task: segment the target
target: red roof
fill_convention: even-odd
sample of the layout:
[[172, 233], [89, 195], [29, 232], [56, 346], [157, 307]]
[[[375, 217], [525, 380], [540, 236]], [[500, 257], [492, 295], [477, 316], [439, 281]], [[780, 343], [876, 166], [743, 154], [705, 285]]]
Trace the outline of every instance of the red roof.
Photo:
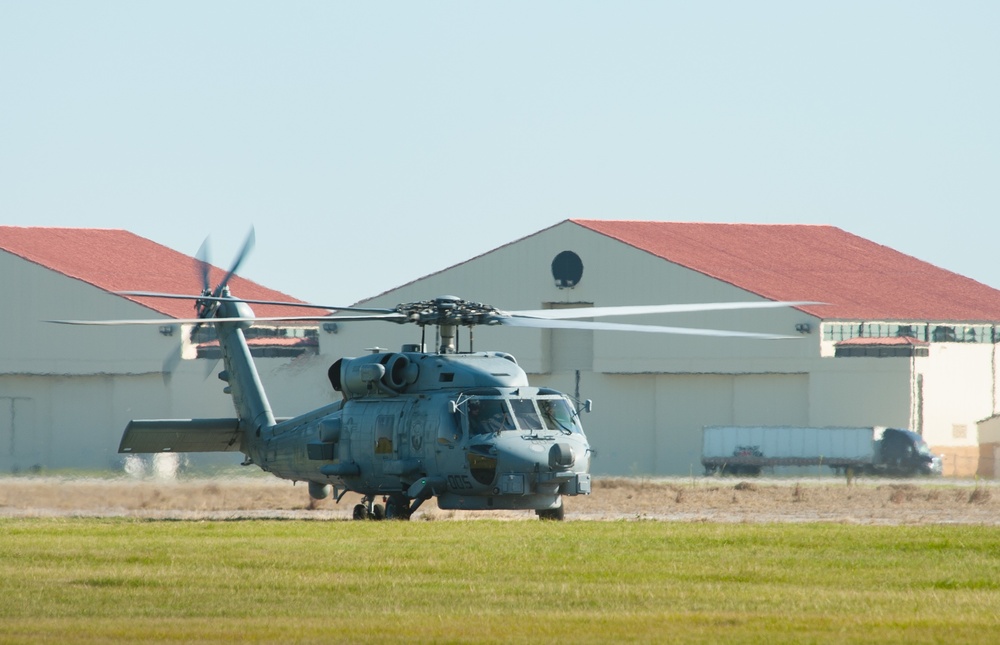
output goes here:
[[[201, 280], [195, 259], [124, 230], [106, 229], [29, 227], [0, 226], [0, 249], [69, 277], [77, 279], [109, 292], [130, 291], [146, 291], [194, 295], [201, 292]], [[302, 301], [234, 275], [229, 284], [232, 293], [241, 298], [295, 302]], [[193, 301], [185, 300], [122, 296], [167, 316], [178, 318], [194, 317]], [[267, 305], [252, 305], [256, 316], [302, 316], [327, 314], [327, 310]], [[213, 287], [224, 277], [225, 270], [213, 266], [210, 273]]]
[[829, 303], [823, 306], [802, 306], [801, 310], [825, 320], [872, 320], [1000, 322], [1000, 290], [996, 289], [831, 226], [654, 222], [646, 221], [569, 220], [578, 225], [672, 262], [772, 300], [807, 300]]

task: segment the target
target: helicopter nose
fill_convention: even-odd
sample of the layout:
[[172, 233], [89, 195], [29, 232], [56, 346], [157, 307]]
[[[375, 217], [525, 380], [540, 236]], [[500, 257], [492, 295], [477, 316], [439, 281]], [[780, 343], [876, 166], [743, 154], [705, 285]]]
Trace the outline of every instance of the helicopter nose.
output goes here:
[[568, 443], [560, 442], [549, 445], [533, 442], [520, 441], [499, 447], [499, 472], [532, 473], [558, 471], [565, 471], [573, 467], [577, 460], [576, 449]]
[[556, 443], [551, 446], [548, 455], [548, 464], [551, 469], [556, 470], [562, 470], [570, 468], [574, 465], [576, 458], [573, 447], [565, 443]]

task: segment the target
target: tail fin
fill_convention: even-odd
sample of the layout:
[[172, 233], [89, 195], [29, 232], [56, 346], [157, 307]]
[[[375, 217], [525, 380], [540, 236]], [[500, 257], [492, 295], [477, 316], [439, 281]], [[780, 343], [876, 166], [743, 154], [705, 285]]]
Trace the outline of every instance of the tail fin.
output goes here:
[[[231, 396], [240, 423], [240, 427], [247, 437], [260, 437], [263, 431], [269, 431], [275, 424], [274, 416], [243, 333], [243, 328], [247, 323], [220, 322], [216, 324], [225, 370], [218, 376], [229, 384], [225, 389]], [[229, 311], [230, 307], [241, 310], [237, 315], [246, 317], [250, 309], [244, 302], [228, 301], [220, 309], [220, 317], [234, 314]]]

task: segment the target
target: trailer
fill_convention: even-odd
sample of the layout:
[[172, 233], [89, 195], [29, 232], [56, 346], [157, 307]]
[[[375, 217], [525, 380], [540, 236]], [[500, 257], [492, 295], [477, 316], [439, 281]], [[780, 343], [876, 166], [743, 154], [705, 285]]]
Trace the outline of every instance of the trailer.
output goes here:
[[877, 426], [869, 427], [721, 426], [705, 426], [703, 430], [702, 463], [707, 473], [759, 475], [762, 469], [786, 466], [828, 466], [838, 472], [896, 476], [941, 475], [941, 459], [932, 454], [921, 436], [909, 430]]

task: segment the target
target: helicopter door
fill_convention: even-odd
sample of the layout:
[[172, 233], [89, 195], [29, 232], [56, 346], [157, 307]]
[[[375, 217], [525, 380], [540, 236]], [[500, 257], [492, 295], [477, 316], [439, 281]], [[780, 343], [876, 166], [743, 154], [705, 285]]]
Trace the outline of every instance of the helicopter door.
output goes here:
[[373, 473], [376, 477], [399, 474], [400, 462], [410, 457], [410, 447], [409, 434], [406, 430], [407, 413], [410, 402], [387, 401], [372, 404], [365, 410], [363, 424], [372, 430], [369, 449], [373, 451]]

